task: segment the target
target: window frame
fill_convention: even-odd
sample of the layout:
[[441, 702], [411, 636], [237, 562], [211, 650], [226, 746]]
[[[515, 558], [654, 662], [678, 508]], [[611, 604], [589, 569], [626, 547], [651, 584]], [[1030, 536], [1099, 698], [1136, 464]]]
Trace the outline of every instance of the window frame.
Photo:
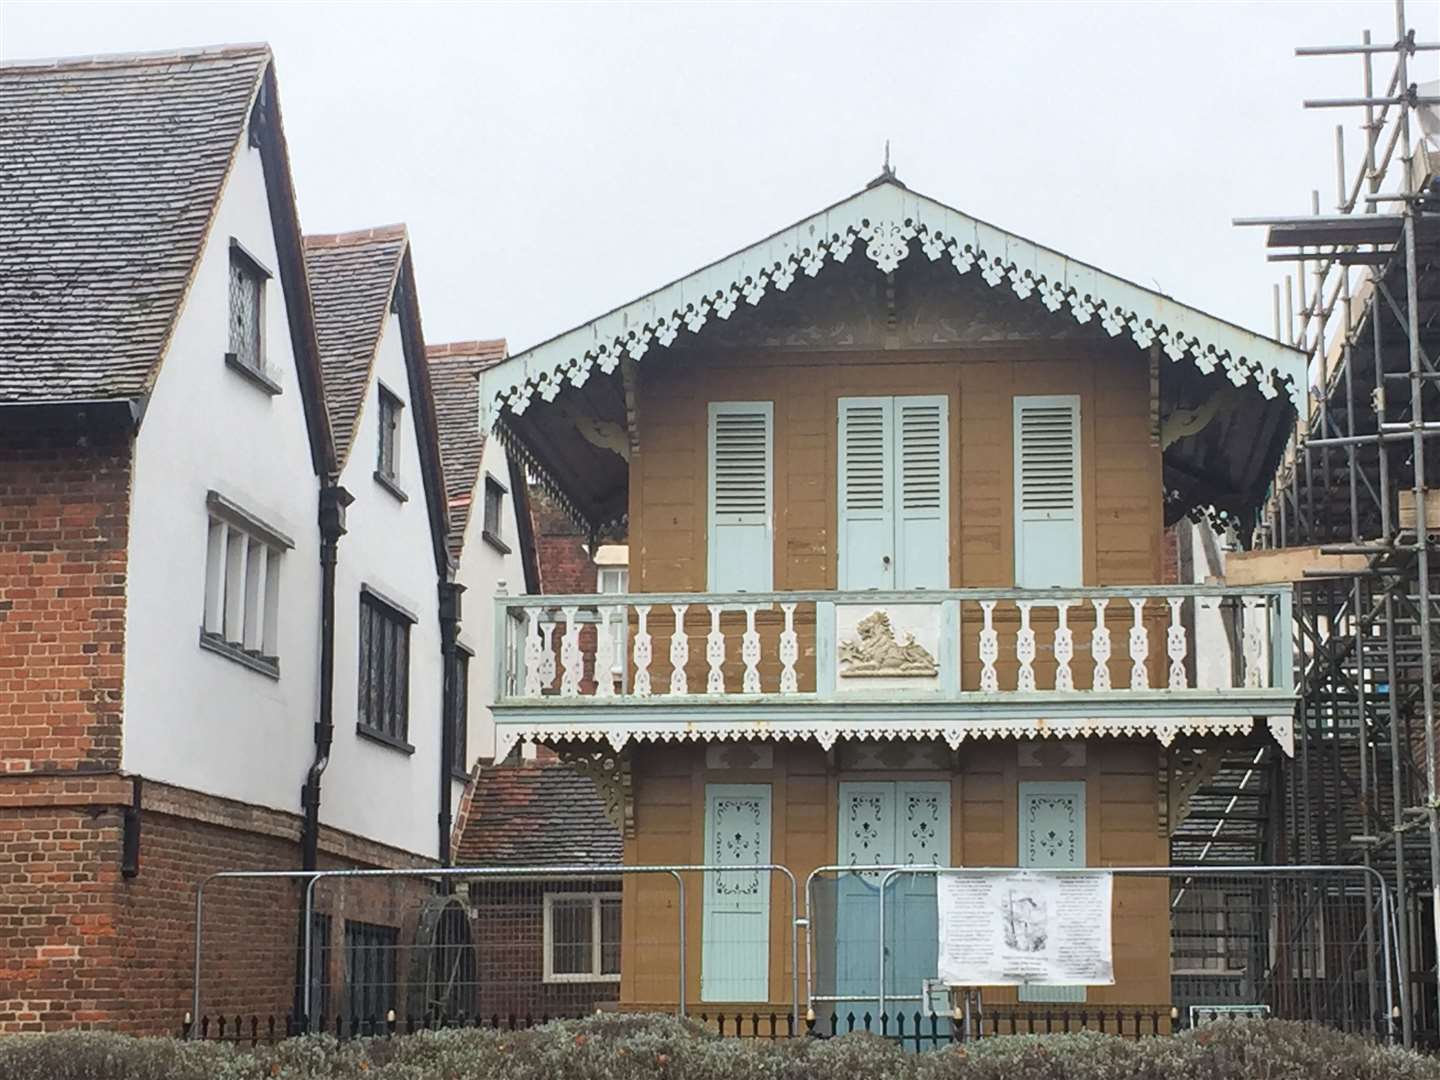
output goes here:
[[[543, 982], [549, 984], [582, 983], [614, 983], [620, 981], [621, 975], [619, 969], [612, 973], [603, 973], [603, 909], [606, 902], [622, 904], [622, 893], [618, 891], [607, 892], [590, 890], [582, 892], [547, 891], [543, 894], [542, 937]], [[556, 900], [568, 902], [586, 900], [591, 903], [591, 971], [578, 973], [558, 973], [554, 971], [554, 938], [553, 911]], [[623, 944], [623, 929], [621, 938], [612, 943], [618, 947]]]
[[402, 420], [406, 406], [405, 401], [384, 383], [377, 380], [377, 454], [374, 478], [380, 485], [402, 502], [408, 501], [408, 495], [400, 485], [400, 459]]
[[[232, 236], [229, 241], [227, 263], [227, 330], [226, 347], [223, 355], [226, 365], [272, 395], [279, 394], [283, 388], [269, 375], [265, 333], [267, 286], [274, 273], [236, 238]], [[234, 338], [236, 327], [234, 284], [237, 268], [242, 278], [253, 281], [255, 288], [255, 311], [254, 320], [255, 352], [253, 364], [236, 350]]]
[[[206, 535], [199, 646], [276, 680], [279, 676], [281, 580], [286, 554], [296, 546], [290, 537], [216, 491], [209, 490], [206, 499]], [[250, 560], [252, 549], [264, 552], [263, 570], [256, 573]], [[239, 549], [234, 546], [235, 536], [244, 539]], [[240, 612], [231, 618], [233, 604]], [[232, 626], [239, 630], [233, 637], [229, 631]], [[238, 572], [239, 581], [230, 580]]]
[[453, 714], [455, 729], [452, 735], [452, 748], [453, 756], [450, 765], [451, 779], [461, 782], [468, 781], [469, 775], [467, 766], [468, 750], [468, 718], [469, 688], [468, 684], [470, 663], [476, 653], [467, 646], [457, 643], [453, 676], [454, 708]]
[[[513, 550], [503, 537], [504, 501], [509, 492], [509, 488], [488, 472], [484, 476], [482, 500], [482, 538], [491, 546], [502, 554], [509, 554]], [[495, 499], [495, 521], [493, 530], [490, 521], [490, 508], [492, 495]]]
[[[362, 584], [359, 597], [359, 616], [357, 624], [357, 656], [358, 660], [356, 710], [356, 729], [358, 735], [412, 755], [415, 748], [408, 740], [411, 654], [410, 629], [419, 621], [415, 615], [368, 584]], [[397, 715], [380, 724], [370, 723], [370, 700], [377, 692], [370, 689], [374, 684], [374, 669], [369, 666], [373, 650], [369, 646], [377, 621], [396, 629], [398, 654], [394, 659], [394, 671], [403, 673], [403, 677], [395, 679], [396, 689], [393, 697]], [[391, 697], [391, 689], [388, 685], [377, 691], [382, 699]], [[388, 708], [388, 704], [382, 703], [381, 710]]]
[[[345, 1000], [352, 1025], [361, 1022], [385, 1023], [389, 1012], [398, 1008], [399, 989], [397, 956], [400, 936], [398, 927], [347, 918], [344, 923], [344, 950]], [[356, 977], [357, 957], [366, 960], [371, 956], [378, 958], [379, 981], [361, 981]], [[367, 991], [375, 994], [383, 1002], [380, 1010], [366, 1012], [357, 1008], [357, 1000], [367, 996]]]

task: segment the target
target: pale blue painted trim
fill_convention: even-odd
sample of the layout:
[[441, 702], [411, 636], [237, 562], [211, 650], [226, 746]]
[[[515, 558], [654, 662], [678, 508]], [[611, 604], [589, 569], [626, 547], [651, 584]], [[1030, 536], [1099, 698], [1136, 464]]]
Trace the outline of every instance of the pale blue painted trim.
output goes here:
[[962, 683], [961, 616], [959, 600], [946, 600], [941, 603], [939, 666], [941, 674], [941, 691], [947, 698], [954, 699], [960, 697]]
[[1190, 597], [1221, 599], [1293, 594], [1291, 584], [1242, 586], [1178, 585], [1139, 585], [1062, 588], [971, 588], [920, 590], [839, 590], [768, 592], [705, 593], [556, 594], [497, 597], [495, 603], [514, 608], [534, 607], [556, 609], [565, 606], [593, 607], [599, 604], [666, 606], [672, 604], [741, 606], [785, 602], [807, 603], [823, 601], [878, 604], [933, 603], [950, 599], [973, 603], [980, 600], [1029, 601], [1040, 605], [1059, 600], [1069, 600]]
[[[835, 603], [830, 601], [820, 601], [816, 605], [816, 696], [827, 701], [835, 697], [837, 674], [836, 668], [837, 652]], [[786, 695], [787, 699], [795, 695]]]

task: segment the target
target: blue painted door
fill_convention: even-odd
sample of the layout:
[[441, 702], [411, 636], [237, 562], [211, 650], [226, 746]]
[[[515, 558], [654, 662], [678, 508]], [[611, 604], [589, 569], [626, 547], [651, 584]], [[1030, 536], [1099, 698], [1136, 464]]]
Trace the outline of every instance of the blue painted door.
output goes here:
[[[1083, 781], [1028, 782], [1019, 784], [1019, 864], [1028, 868], [1069, 868], [1086, 866], [1085, 785]], [[1086, 998], [1085, 986], [1021, 986], [1018, 1000], [1029, 1002], [1083, 1002]]]
[[[942, 781], [869, 781], [840, 783], [839, 862], [846, 865], [949, 864], [950, 784]], [[910, 1015], [919, 1010], [924, 979], [936, 976], [938, 956], [938, 922], [934, 875], [895, 876], [886, 893], [886, 1012], [892, 1016], [898, 1010]], [[879, 982], [879, 890], [884, 875], [857, 871], [839, 878], [836, 900], [836, 995], [860, 998], [836, 1005], [842, 1029], [852, 1011], [859, 1029], [867, 1012], [872, 1018], [872, 1030], [879, 1031], [877, 990]]]
[[771, 862], [771, 787], [767, 784], [711, 784], [706, 786], [706, 863], [713, 865], [736, 865], [740, 870], [705, 873], [702, 937], [701, 1001], [763, 1003], [768, 1002], [770, 872], [753, 868]]

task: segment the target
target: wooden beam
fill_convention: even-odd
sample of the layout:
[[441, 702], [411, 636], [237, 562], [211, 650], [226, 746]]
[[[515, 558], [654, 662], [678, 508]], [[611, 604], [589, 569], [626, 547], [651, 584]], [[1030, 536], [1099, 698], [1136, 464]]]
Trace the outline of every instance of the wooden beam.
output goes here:
[[1225, 581], [1228, 585], [1241, 586], [1295, 582], [1317, 573], [1347, 573], [1365, 570], [1368, 566], [1368, 557], [1363, 555], [1322, 555], [1318, 546], [1227, 553], [1225, 560]]

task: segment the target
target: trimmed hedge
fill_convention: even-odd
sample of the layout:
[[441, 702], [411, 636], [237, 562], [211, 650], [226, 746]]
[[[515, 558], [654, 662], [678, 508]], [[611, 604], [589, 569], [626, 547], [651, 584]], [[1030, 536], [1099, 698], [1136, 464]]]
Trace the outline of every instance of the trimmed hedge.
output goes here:
[[0, 1078], [7, 1080], [343, 1080], [660, 1080], [667, 1077], [688, 1080], [1440, 1080], [1440, 1063], [1420, 1055], [1308, 1025], [1282, 1021], [1229, 1020], [1177, 1036], [1136, 1040], [1096, 1034], [991, 1037], [932, 1053], [908, 1054], [878, 1035], [856, 1034], [833, 1039], [760, 1040], [721, 1038], [668, 1016], [599, 1015], [523, 1031], [453, 1030], [384, 1039], [338, 1042], [331, 1036], [314, 1036], [253, 1048], [86, 1031], [0, 1038]]

